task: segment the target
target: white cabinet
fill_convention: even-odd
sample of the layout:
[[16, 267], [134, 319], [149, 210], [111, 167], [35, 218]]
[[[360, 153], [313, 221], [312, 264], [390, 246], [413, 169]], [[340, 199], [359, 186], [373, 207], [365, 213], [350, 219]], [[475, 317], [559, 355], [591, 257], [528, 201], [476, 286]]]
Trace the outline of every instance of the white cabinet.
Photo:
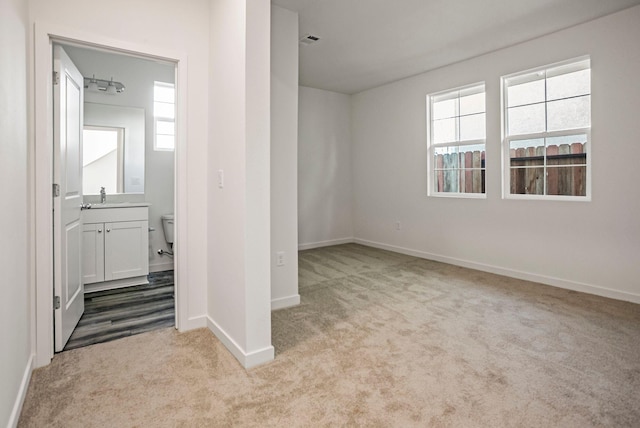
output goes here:
[[148, 207], [128, 207], [126, 208], [108, 208], [83, 211], [83, 250], [82, 261], [85, 292], [104, 290], [148, 283]]

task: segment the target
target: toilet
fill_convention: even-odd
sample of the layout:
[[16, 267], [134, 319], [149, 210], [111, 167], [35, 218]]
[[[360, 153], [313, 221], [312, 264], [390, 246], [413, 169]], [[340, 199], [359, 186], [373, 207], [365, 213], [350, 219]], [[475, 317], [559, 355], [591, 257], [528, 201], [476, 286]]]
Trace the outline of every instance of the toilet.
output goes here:
[[166, 214], [161, 216], [163, 229], [164, 233], [165, 239], [171, 250], [173, 249], [174, 237], [174, 214]]

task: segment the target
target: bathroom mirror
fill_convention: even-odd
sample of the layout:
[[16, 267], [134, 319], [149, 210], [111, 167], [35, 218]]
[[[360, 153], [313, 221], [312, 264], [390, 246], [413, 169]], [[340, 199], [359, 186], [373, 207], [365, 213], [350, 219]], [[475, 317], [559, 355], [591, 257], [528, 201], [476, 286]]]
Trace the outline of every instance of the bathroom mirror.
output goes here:
[[83, 157], [83, 194], [88, 195], [96, 195], [100, 193], [100, 188], [105, 187], [106, 194], [131, 193], [144, 193], [145, 145], [145, 111], [141, 108], [127, 107], [93, 103], [84, 103]]

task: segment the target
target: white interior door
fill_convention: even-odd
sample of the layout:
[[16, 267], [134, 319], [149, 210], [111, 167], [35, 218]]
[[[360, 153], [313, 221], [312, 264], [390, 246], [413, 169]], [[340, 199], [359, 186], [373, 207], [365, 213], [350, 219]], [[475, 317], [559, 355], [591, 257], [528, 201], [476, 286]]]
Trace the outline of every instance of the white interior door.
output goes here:
[[54, 196], [54, 322], [55, 352], [62, 351], [84, 311], [84, 289], [82, 279], [81, 249], [82, 238], [81, 206], [83, 201], [82, 188], [82, 149], [83, 95], [84, 80], [81, 74], [61, 47], [55, 44], [53, 50], [54, 86], [54, 183], [59, 184], [58, 196]]

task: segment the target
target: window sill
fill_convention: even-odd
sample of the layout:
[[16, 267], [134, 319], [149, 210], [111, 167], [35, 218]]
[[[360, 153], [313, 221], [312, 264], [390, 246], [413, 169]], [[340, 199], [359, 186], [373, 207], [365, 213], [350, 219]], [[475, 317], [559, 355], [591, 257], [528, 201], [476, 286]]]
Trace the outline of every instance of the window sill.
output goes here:
[[576, 202], [591, 202], [591, 196], [567, 196], [545, 195], [514, 194], [506, 194], [508, 195], [503, 195], [503, 199], [510, 200], [524, 200], [547, 201], [553, 201]]
[[431, 193], [427, 195], [428, 197], [443, 198], [468, 199], [486, 199], [486, 193], [464, 193], [442, 192], [435, 193]]

